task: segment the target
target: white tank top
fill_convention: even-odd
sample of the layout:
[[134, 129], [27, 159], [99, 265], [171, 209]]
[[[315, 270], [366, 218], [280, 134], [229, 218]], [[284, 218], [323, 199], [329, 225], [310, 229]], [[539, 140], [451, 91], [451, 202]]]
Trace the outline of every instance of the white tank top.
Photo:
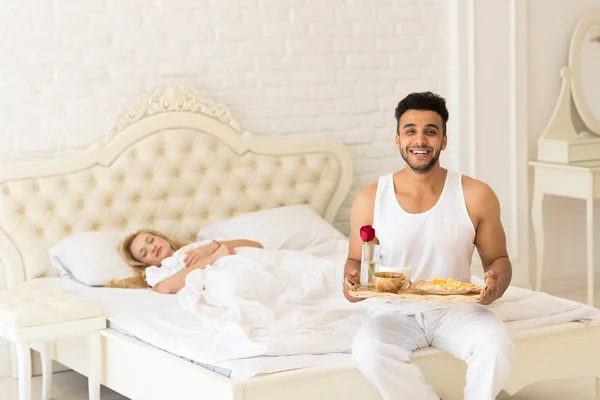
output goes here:
[[373, 226], [380, 243], [381, 262], [383, 266], [407, 267], [412, 269], [411, 280], [428, 279], [433, 277], [450, 278], [466, 282], [471, 282], [470, 268], [474, 247], [475, 230], [467, 211], [462, 185], [462, 177], [459, 173], [448, 171], [443, 190], [436, 204], [430, 209], [422, 213], [414, 214], [406, 212], [397, 201], [392, 174], [379, 178], [375, 201]]

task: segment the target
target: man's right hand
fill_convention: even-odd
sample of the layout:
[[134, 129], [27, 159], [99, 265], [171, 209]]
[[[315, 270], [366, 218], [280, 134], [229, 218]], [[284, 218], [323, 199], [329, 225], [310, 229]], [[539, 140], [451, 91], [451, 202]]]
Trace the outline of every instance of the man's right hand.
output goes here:
[[[349, 271], [349, 273], [345, 276], [345, 280], [347, 280], [353, 283], [358, 284], [359, 284], [360, 280], [360, 277], [359, 270], [355, 269], [353, 269]], [[345, 281], [343, 283], [343, 292], [346, 299], [351, 302], [354, 303], [362, 301], [365, 298], [359, 298], [351, 296], [350, 296], [349, 292], [349, 288]]]

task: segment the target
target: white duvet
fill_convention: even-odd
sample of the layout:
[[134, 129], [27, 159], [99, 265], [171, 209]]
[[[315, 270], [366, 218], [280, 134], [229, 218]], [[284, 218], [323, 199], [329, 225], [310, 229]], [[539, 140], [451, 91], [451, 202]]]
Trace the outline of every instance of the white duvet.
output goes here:
[[[284, 250], [266, 250], [250, 248], [238, 249], [237, 255], [225, 257], [204, 271], [198, 270], [188, 275], [185, 288], [178, 293], [179, 304], [199, 321], [203, 334], [209, 337], [195, 352], [202, 362], [219, 365], [226, 361], [262, 356], [278, 356], [345, 353], [350, 351], [354, 335], [364, 321], [373, 313], [388, 308], [407, 313], [420, 307], [429, 308], [433, 303], [416, 304], [411, 302], [377, 300], [373, 299], [353, 304], [346, 301], [342, 293], [343, 271], [346, 253], [339, 248], [340, 243], [332, 242], [308, 253]], [[529, 290], [511, 287], [500, 300], [487, 307], [506, 323], [510, 332], [566, 322], [600, 319], [600, 310], [572, 301]], [[474, 283], [483, 283], [479, 278], [473, 277]]]
[[201, 321], [203, 328], [218, 338], [210, 348], [204, 361], [213, 364], [228, 360], [263, 355], [276, 356], [300, 354], [316, 354], [344, 352], [349, 350], [355, 332], [368, 317], [370, 306], [348, 303], [342, 295], [341, 287], [343, 268], [339, 258], [318, 257], [302, 252], [287, 250], [269, 250], [250, 248], [239, 248], [236, 255], [224, 257], [205, 270], [197, 270], [187, 275], [185, 287], [177, 294], [180, 305]]
[[[205, 277], [191, 273], [187, 285], [178, 295], [164, 295], [148, 290], [92, 288], [68, 279], [41, 278], [77, 296], [100, 303], [112, 325], [138, 338], [171, 353], [202, 363], [230, 369], [232, 378], [245, 379], [260, 374], [319, 365], [352, 362], [350, 353], [353, 335], [370, 312], [382, 307], [402, 308], [407, 306], [399, 302], [384, 304], [380, 301], [368, 300], [353, 304], [347, 302], [342, 295], [343, 268], [347, 253], [347, 240], [325, 242], [303, 253], [290, 251], [256, 251], [240, 249], [239, 256], [223, 259], [220, 264], [209, 268]], [[511, 333], [550, 326], [573, 321], [600, 319], [600, 310], [581, 303], [529, 290], [511, 287], [500, 300], [488, 307], [505, 322]], [[290, 354], [276, 357], [272, 354]], [[214, 286], [208, 285], [212, 279]]]

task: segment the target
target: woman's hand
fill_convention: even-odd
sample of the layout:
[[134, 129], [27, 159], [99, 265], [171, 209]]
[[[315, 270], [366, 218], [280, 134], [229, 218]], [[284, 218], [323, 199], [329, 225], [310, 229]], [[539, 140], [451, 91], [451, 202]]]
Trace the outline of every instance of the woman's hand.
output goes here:
[[185, 267], [205, 269], [207, 265], [212, 264], [222, 257], [235, 254], [234, 250], [223, 244], [221, 244], [213, 253], [206, 257], [198, 259]]
[[212, 254], [214, 260], [213, 262], [224, 256], [232, 255], [236, 253], [235, 252], [234, 249], [229, 247], [225, 244], [221, 244], [217, 250]]
[[185, 266], [188, 267], [192, 265], [197, 261], [213, 254], [219, 249], [220, 245], [218, 242], [214, 241], [213, 242], [189, 251], [184, 259]]
[[166, 293], [173, 294], [178, 292], [185, 284], [185, 279], [188, 274], [196, 269], [203, 269], [208, 265], [213, 263], [221, 257], [235, 254], [233, 248], [228, 245], [217, 242], [213, 242], [188, 252], [184, 260], [186, 267], [175, 274], [156, 285], [153, 289], [160, 293]]

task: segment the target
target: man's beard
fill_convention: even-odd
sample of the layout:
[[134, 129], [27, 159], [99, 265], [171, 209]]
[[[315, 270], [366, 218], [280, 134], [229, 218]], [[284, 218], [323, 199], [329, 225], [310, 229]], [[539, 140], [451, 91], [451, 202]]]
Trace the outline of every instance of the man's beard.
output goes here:
[[435, 153], [432, 149], [433, 154], [430, 160], [427, 164], [418, 166], [413, 165], [409, 160], [408, 153], [407, 155], [401, 147], [400, 152], [401, 156], [408, 166], [416, 173], [420, 174], [424, 174], [430, 171], [434, 167], [440, 156], [441, 152], [441, 148]]

